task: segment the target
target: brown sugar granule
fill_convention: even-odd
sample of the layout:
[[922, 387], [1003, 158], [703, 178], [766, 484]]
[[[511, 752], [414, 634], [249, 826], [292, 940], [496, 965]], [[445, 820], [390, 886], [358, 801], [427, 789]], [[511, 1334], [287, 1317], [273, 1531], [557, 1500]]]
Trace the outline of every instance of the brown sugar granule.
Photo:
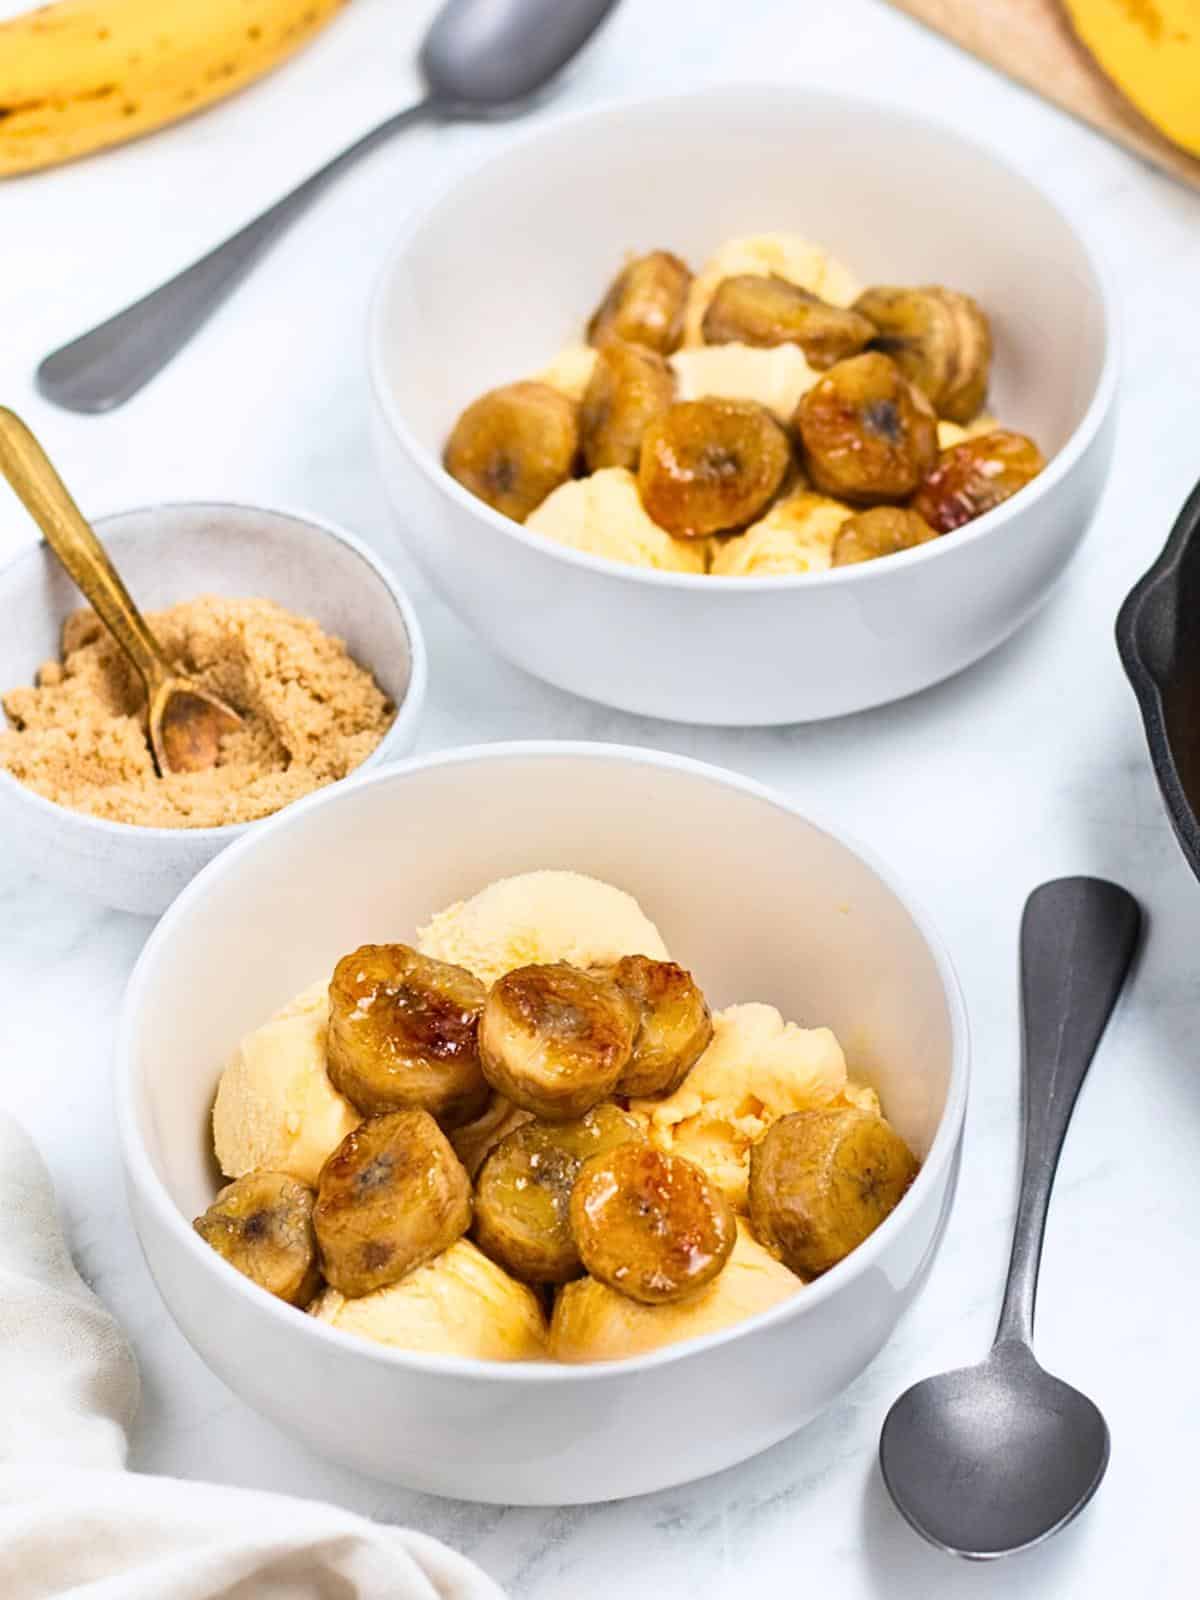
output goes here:
[[204, 596], [147, 617], [168, 658], [239, 711], [243, 724], [222, 738], [218, 763], [206, 772], [156, 775], [147, 739], [145, 696], [140, 679], [90, 609], [74, 613], [63, 626], [62, 659], [42, 665], [35, 686], [10, 689], [1, 699], [11, 727], [0, 731], [0, 766], [52, 802], [102, 818], [142, 826], [209, 827], [257, 819], [349, 773], [373, 751], [394, 719], [395, 709], [367, 671], [352, 660], [341, 641], [326, 634], [315, 621], [292, 614], [269, 600]]

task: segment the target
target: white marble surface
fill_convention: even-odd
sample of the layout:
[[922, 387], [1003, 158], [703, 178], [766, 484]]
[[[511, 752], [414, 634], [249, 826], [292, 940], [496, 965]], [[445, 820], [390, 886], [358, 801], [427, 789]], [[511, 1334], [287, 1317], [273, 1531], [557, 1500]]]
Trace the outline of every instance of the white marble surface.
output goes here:
[[[289, 70], [225, 107], [131, 148], [0, 190], [0, 397], [29, 417], [92, 513], [168, 498], [238, 496], [325, 512], [372, 540], [413, 588], [431, 643], [431, 697], [421, 748], [514, 736], [587, 737], [656, 745], [731, 765], [843, 819], [917, 885], [955, 953], [974, 1025], [976, 1066], [960, 1195], [943, 1252], [920, 1302], [886, 1351], [842, 1403], [795, 1439], [718, 1478], [627, 1504], [557, 1511], [487, 1509], [408, 1495], [351, 1476], [309, 1455], [247, 1409], [208, 1374], [171, 1324], [142, 1266], [120, 1189], [109, 1106], [109, 1038], [123, 983], [150, 925], [72, 897], [0, 859], [0, 1097], [25, 1119], [52, 1164], [78, 1261], [134, 1338], [146, 1382], [136, 1466], [318, 1496], [438, 1534], [474, 1556], [523, 1600], [653, 1594], [663, 1600], [809, 1590], [852, 1600], [1193, 1594], [1191, 1438], [1200, 1398], [1194, 1319], [1200, 1311], [1200, 1081], [1195, 1072], [1197, 890], [1167, 830], [1111, 637], [1117, 603], [1153, 555], [1200, 467], [1190, 375], [1200, 354], [1194, 305], [1200, 253], [1200, 200], [871, 0], [629, 0], [558, 103], [758, 73], [860, 87], [967, 127], [1044, 183], [1106, 250], [1125, 295], [1128, 365], [1116, 469], [1093, 532], [1061, 592], [1033, 625], [981, 667], [911, 703], [818, 728], [720, 733], [640, 721], [573, 700], [527, 679], [487, 654], [429, 594], [391, 535], [368, 449], [363, 344], [365, 300], [383, 250], [420, 185], [510, 136], [504, 127], [414, 132], [347, 178], [172, 369], [127, 408], [103, 419], [72, 418], [39, 402], [28, 379], [37, 356], [181, 265], [413, 89], [408, 59], [430, 1], [357, 0], [342, 21]], [[1042, 878], [1079, 870], [1113, 876], [1138, 892], [1151, 916], [1150, 942], [1075, 1117], [1050, 1226], [1038, 1330], [1040, 1355], [1100, 1401], [1113, 1427], [1112, 1469], [1091, 1512], [1048, 1547], [998, 1567], [967, 1568], [924, 1547], [889, 1510], [874, 1461], [878, 1428], [890, 1399], [916, 1377], [983, 1352], [997, 1307], [1017, 1170], [1015, 934], [1024, 893]], [[32, 536], [14, 502], [4, 502], [0, 556]]]

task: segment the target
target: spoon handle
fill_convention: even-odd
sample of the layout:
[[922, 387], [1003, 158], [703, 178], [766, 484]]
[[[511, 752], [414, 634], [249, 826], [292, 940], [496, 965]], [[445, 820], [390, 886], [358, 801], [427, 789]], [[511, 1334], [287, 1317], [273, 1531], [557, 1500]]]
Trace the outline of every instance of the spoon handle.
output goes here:
[[1137, 943], [1142, 919], [1138, 904], [1125, 889], [1104, 880], [1079, 877], [1052, 881], [1036, 889], [1026, 904], [1021, 931], [1021, 981], [1023, 1020], [1023, 1168], [1011, 1259], [996, 1341], [1031, 1342], [1037, 1283], [1048, 1207], [1059, 1158], [1076, 1099], [1124, 983]]
[[0, 406], [0, 469], [43, 533], [52, 550], [141, 676], [148, 692], [171, 671], [142, 616], [104, 550], [36, 438], [21, 419], [9, 409]]
[[100, 413], [117, 407], [138, 391], [176, 355], [286, 229], [343, 170], [400, 129], [436, 113], [437, 103], [429, 97], [387, 119], [340, 153], [268, 209], [187, 268], [122, 311], [46, 357], [37, 369], [36, 383], [43, 396], [66, 409], [84, 413]]

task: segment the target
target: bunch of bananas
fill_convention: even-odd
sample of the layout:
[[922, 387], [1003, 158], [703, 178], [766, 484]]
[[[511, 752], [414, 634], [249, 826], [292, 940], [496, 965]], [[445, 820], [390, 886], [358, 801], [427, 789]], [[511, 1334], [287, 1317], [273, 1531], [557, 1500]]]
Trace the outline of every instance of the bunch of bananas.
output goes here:
[[24, 173], [119, 143], [191, 114], [267, 72], [301, 46], [330, 20], [347, 0], [60, 0], [0, 24], [0, 176]]

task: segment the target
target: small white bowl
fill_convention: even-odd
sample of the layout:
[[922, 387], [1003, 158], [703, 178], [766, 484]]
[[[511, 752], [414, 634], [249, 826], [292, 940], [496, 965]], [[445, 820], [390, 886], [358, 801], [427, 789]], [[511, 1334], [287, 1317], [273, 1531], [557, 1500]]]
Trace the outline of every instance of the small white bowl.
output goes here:
[[[119, 1138], [135, 1224], [154, 1278], [177, 1323], [203, 1359], [243, 1399], [329, 1457], [376, 1477], [440, 1494], [499, 1503], [556, 1504], [620, 1498], [676, 1484], [726, 1467], [784, 1438], [836, 1398], [871, 1361], [916, 1293], [940, 1239], [952, 1201], [967, 1091], [968, 1033], [957, 982], [936, 935], [882, 868], [767, 790], [729, 773], [680, 758], [600, 745], [493, 745], [406, 763], [301, 801], [210, 865], [176, 902], [150, 937], [125, 994], [115, 1055]], [[789, 1301], [741, 1325], [639, 1358], [590, 1366], [512, 1365], [386, 1349], [305, 1316], [256, 1288], [200, 1240], [189, 1224], [214, 1196], [209, 1117], [220, 1068], [239, 1039], [361, 942], [409, 938], [433, 912], [502, 876], [545, 866], [593, 873], [633, 893], [716, 1006], [754, 999], [775, 1003], [789, 1018], [836, 1028], [856, 1074], [878, 1087], [889, 1115], [923, 1160], [922, 1171], [894, 1214], [848, 1259]]]
[[[270, 598], [345, 640], [352, 657], [370, 670], [397, 707], [396, 719], [363, 768], [408, 755], [415, 743], [426, 683], [426, 653], [416, 614], [403, 592], [365, 545], [345, 531], [296, 513], [220, 503], [191, 503], [132, 510], [97, 519], [94, 526], [140, 607], [147, 612], [204, 594]], [[221, 850], [261, 822], [191, 829], [136, 826], [95, 818], [50, 802], [0, 769], [0, 832], [37, 872], [122, 910], [155, 915], [163, 911], [184, 885]], [[21, 552], [0, 571], [0, 687], [31, 683], [38, 666], [60, 654], [62, 622], [85, 602], [46, 545], [40, 542]]]
[[[1000, 644], [1044, 602], [1088, 527], [1112, 452], [1118, 328], [1113, 299], [1085, 244], [1036, 186], [954, 130], [900, 110], [804, 86], [745, 84], [611, 106], [548, 124], [506, 146], [411, 220], [382, 272], [370, 317], [369, 348], [377, 454], [404, 535], [447, 602], [503, 656], [562, 688], [632, 712], [712, 725], [774, 724], [830, 717], [898, 699], [960, 670]], [[991, 316], [997, 351], [989, 406], [1005, 424], [1030, 433], [1052, 459], [1043, 475], [1011, 501], [952, 536], [882, 561], [809, 576], [741, 579], [662, 573], [613, 563], [556, 545], [494, 512], [441, 469], [442, 448], [458, 412], [489, 387], [535, 373], [580, 330], [626, 251], [669, 247], [698, 267], [722, 241], [741, 234], [795, 231], [826, 247], [865, 283], [943, 283], [974, 293]]]

